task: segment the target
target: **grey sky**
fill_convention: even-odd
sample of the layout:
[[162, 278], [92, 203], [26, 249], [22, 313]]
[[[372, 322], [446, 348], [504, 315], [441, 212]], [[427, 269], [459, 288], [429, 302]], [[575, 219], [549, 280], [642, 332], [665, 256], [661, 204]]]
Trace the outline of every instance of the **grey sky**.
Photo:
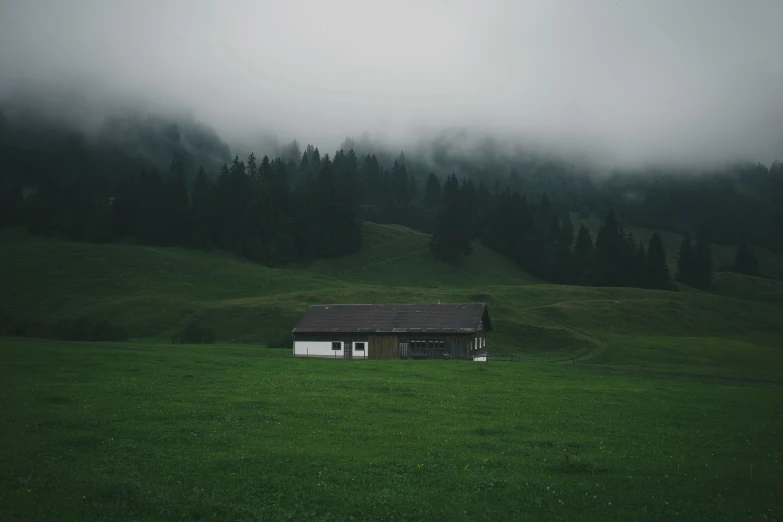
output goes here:
[[783, 153], [783, 0], [718, 1], [690, 0], [604, 1], [600, 0], [482, 1], [222, 1], [0, 0], [0, 81], [7, 85], [25, 82], [82, 88], [91, 96], [141, 100], [154, 106], [192, 111], [231, 141], [250, 141], [264, 131], [333, 149], [347, 136], [368, 131], [400, 143], [444, 127], [456, 127], [609, 151], [617, 161], [722, 160], [742, 156], [767, 162]]

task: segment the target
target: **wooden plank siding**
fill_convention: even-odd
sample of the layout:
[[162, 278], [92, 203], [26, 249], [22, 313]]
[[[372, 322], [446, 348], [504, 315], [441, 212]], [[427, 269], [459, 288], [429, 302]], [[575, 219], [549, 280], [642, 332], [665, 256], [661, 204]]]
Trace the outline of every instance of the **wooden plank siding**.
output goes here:
[[395, 335], [372, 335], [370, 337], [368, 358], [373, 359], [394, 359], [398, 358], [397, 350], [398, 348], [398, 337]]
[[[407, 334], [399, 337], [398, 352], [398, 358], [413, 358], [430, 359], [439, 358], [462, 359], [471, 359], [476, 352], [476, 338], [483, 339], [479, 343], [484, 343], [485, 335], [483, 331], [469, 334], [446, 334]], [[442, 346], [431, 346], [429, 341], [444, 341]], [[415, 341], [422, 341], [426, 342], [426, 347], [415, 347]]]

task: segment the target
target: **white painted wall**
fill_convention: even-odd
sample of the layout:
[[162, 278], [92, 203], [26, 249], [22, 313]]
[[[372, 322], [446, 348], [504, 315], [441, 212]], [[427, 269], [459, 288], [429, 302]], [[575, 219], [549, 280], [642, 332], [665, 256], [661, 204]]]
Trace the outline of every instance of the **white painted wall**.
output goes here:
[[343, 358], [344, 354], [342, 347], [342, 345], [340, 350], [332, 350], [332, 341], [296, 341], [294, 347], [294, 356], [308, 357], [320, 357]]
[[356, 346], [357, 342], [352, 342], [352, 355], [354, 359], [364, 359], [368, 358], [369, 346], [369, 342], [364, 341], [364, 351], [357, 351]]
[[[311, 357], [344, 358], [345, 343], [341, 343], [341, 350], [332, 350], [332, 341], [296, 341], [294, 345], [294, 356], [301, 357]], [[356, 359], [367, 359], [369, 353], [368, 342], [364, 342], [365, 347], [364, 351], [356, 351], [356, 342], [351, 342], [350, 346], [352, 357]]]

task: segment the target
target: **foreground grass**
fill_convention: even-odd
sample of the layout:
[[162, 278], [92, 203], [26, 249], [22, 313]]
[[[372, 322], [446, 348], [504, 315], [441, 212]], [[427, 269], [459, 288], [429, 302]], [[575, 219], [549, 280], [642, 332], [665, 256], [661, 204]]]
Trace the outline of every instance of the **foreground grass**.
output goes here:
[[111, 349], [89, 345], [0, 340], [0, 517], [4, 520], [143, 520], [382, 519], [473, 520], [484, 519], [617, 520], [775, 520], [783, 516], [783, 465], [779, 443], [783, 422], [779, 409], [783, 390], [684, 379], [592, 372], [550, 365], [451, 362], [361, 362], [230, 356], [234, 350], [252, 356], [248, 347], [133, 346]]

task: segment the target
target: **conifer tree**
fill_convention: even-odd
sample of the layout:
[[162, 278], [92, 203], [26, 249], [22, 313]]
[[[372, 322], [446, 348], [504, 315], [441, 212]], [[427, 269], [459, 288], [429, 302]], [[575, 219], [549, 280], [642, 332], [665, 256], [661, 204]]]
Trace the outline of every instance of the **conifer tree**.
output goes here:
[[362, 165], [360, 175], [363, 181], [362, 186], [364, 186], [366, 191], [364, 195], [365, 199], [374, 203], [382, 201], [384, 197], [382, 193], [381, 180], [381, 169], [380, 164], [375, 155], [368, 155], [364, 159]]
[[698, 288], [704, 290], [710, 290], [712, 287], [713, 273], [713, 263], [710, 243], [707, 238], [705, 229], [700, 229], [697, 238], [693, 259], [693, 285]]
[[553, 213], [552, 211], [551, 203], [548, 196], [545, 192], [542, 197], [540, 206], [538, 210], [538, 219], [539, 227], [542, 232], [546, 233], [550, 226]]
[[563, 244], [567, 246], [570, 252], [572, 246], [574, 242], [574, 228], [572, 222], [568, 213], [567, 212], [563, 220], [562, 229], [561, 240]]
[[17, 180], [5, 182], [0, 181], [0, 228], [16, 225], [21, 222], [22, 209], [24, 201], [21, 185]]
[[138, 209], [136, 238], [141, 244], [161, 245], [165, 244], [165, 229], [160, 225], [164, 217], [163, 210], [164, 206], [163, 195], [163, 179], [157, 168], [153, 168], [148, 175], [142, 177], [140, 192], [141, 196]]
[[193, 245], [199, 248], [209, 249], [215, 244], [216, 238], [215, 194], [212, 182], [201, 167], [194, 181], [191, 193], [191, 206], [193, 218], [193, 229], [191, 233], [191, 240]]
[[650, 286], [649, 277], [650, 272], [648, 260], [645, 251], [643, 243], [640, 240], [634, 263], [634, 286], [642, 288], [647, 288]]
[[595, 279], [593, 284], [608, 286], [616, 286], [622, 282], [622, 274], [625, 270], [623, 266], [623, 237], [614, 212], [610, 209], [605, 220], [600, 229], [596, 239], [593, 272]]
[[313, 149], [310, 161], [311, 168], [318, 170], [321, 168], [321, 157], [317, 147]]
[[434, 173], [430, 173], [428, 176], [425, 188], [423, 203], [426, 208], [434, 208], [440, 203], [441, 195], [441, 188], [440, 181]]
[[255, 154], [251, 152], [247, 160], [246, 167], [246, 171], [251, 183], [257, 183], [258, 173], [258, 169]]
[[469, 190], [465, 186], [461, 188], [455, 174], [451, 174], [444, 185], [443, 196], [443, 204], [438, 215], [435, 228], [430, 243], [431, 250], [436, 258], [444, 262], [455, 263], [472, 252], [471, 240], [472, 234], [469, 224], [469, 214], [464, 204], [465, 198], [463, 192]]
[[693, 285], [694, 260], [692, 243], [689, 236], [686, 231], [681, 242], [677, 262], [677, 269], [675, 277], [677, 281], [687, 285]]
[[164, 230], [165, 235], [164, 244], [173, 245], [179, 245], [187, 243], [187, 224], [189, 208], [189, 198], [186, 178], [183, 165], [180, 160], [174, 160], [164, 181], [162, 189], [161, 201], [162, 205], [161, 212], [162, 220], [160, 224]]
[[657, 289], [669, 289], [671, 285], [669, 272], [667, 264], [665, 251], [661, 237], [658, 232], [654, 232], [649, 243], [647, 253], [647, 270], [649, 287]]
[[304, 172], [308, 170], [309, 170], [310, 164], [309, 159], [309, 155], [307, 151], [306, 151], [302, 154], [299, 166], [300, 172]]
[[752, 248], [743, 242], [738, 245], [735, 257], [735, 261], [733, 267], [733, 271], [742, 274], [753, 276], [760, 276], [760, 271], [758, 265], [758, 260]]
[[554, 242], [559, 241], [562, 235], [562, 231], [559, 219], [553, 215], [550, 219], [548, 234], [548, 240]]
[[585, 224], [581, 223], [574, 243], [573, 252], [573, 283], [581, 285], [586, 285], [591, 283], [591, 277], [590, 268], [593, 262], [593, 251], [594, 249], [591, 235]]

